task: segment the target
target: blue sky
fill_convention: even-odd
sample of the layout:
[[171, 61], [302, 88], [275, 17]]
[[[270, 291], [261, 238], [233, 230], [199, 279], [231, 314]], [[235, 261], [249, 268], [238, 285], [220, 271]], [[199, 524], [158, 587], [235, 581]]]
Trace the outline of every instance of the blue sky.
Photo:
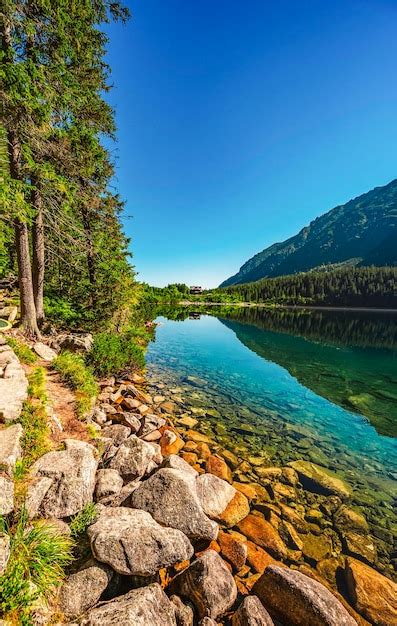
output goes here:
[[107, 28], [109, 38], [108, 55], [114, 88], [107, 98], [116, 109], [117, 143], [112, 148], [116, 163], [115, 185], [126, 202], [124, 222], [140, 279], [161, 286], [174, 281], [213, 287], [238, 270], [241, 264], [264, 247], [291, 236], [312, 219], [336, 205], [397, 177], [397, 1], [391, 0], [129, 0], [133, 18], [126, 26], [112, 25]]

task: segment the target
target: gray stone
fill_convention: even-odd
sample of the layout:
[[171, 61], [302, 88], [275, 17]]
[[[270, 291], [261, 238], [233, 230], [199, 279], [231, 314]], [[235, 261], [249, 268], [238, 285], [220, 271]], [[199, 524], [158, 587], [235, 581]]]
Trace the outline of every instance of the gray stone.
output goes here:
[[0, 470], [3, 469], [11, 476], [17, 460], [21, 458], [22, 454], [21, 444], [20, 441], [23, 434], [23, 429], [21, 424], [15, 424], [0, 430]]
[[188, 463], [181, 457], [177, 455], [173, 454], [170, 455], [164, 460], [163, 465], [164, 468], [169, 468], [179, 470], [187, 473], [194, 477], [196, 477], [200, 474]]
[[174, 595], [169, 598], [175, 607], [175, 611], [176, 621], [178, 626], [194, 626], [194, 613], [192, 607], [184, 603], [177, 595]]
[[130, 482], [123, 486], [119, 493], [107, 496], [101, 499], [101, 504], [108, 507], [114, 507], [125, 506], [129, 503], [131, 494], [136, 490], [141, 483], [139, 479]]
[[39, 478], [50, 478], [52, 481], [41, 502], [38, 510], [43, 517], [52, 517], [61, 518], [73, 515], [80, 511], [93, 500], [93, 494], [95, 486], [95, 479], [98, 461], [95, 457], [95, 449], [89, 444], [82, 441], [69, 439], [64, 441], [66, 450], [50, 452], [41, 457], [32, 467], [32, 476]]
[[28, 493], [25, 502], [25, 507], [28, 514], [29, 519], [32, 519], [38, 515], [39, 509], [44, 497], [51, 486], [53, 482], [53, 479], [48, 477], [40, 477], [35, 479], [29, 486]]
[[197, 493], [205, 513], [212, 518], [219, 518], [236, 494], [236, 489], [227, 482], [210, 473], [206, 473], [198, 476], [196, 483]]
[[142, 419], [141, 424], [141, 428], [139, 432], [139, 436], [142, 437], [152, 432], [157, 430], [166, 424], [166, 420], [163, 418], [151, 413], [146, 413]]
[[0, 421], [7, 423], [17, 420], [21, 413], [23, 404], [27, 397], [28, 382], [24, 371], [13, 350], [7, 346], [0, 346], [0, 369], [4, 371], [0, 379]]
[[240, 605], [237, 611], [233, 615], [231, 621], [231, 626], [274, 626], [274, 623], [269, 614], [257, 596], [247, 596]]
[[81, 615], [96, 604], [107, 587], [110, 580], [113, 574], [112, 570], [107, 566], [91, 559], [82, 569], [68, 577], [62, 586], [59, 595], [59, 605], [61, 610], [67, 618], [75, 618]]
[[222, 558], [214, 550], [207, 550], [186, 569], [176, 576], [173, 580], [170, 586], [170, 592], [189, 598], [194, 604], [201, 619], [207, 616], [213, 619], [216, 619], [228, 611], [234, 603], [237, 597], [237, 588], [233, 577]]
[[4, 573], [7, 566], [10, 554], [10, 538], [8, 534], [0, 533], [0, 576]]
[[6, 477], [0, 475], [0, 515], [6, 515], [12, 512], [14, 508], [14, 485], [13, 480]]
[[159, 470], [136, 489], [131, 497], [131, 506], [148, 511], [154, 518], [160, 524], [181, 530], [185, 534], [192, 540], [204, 539], [209, 540], [216, 539], [218, 532], [218, 525], [207, 517], [203, 510], [196, 491], [196, 482], [195, 477], [185, 471], [165, 468]]
[[117, 471], [113, 469], [101, 469], [97, 471], [96, 480], [95, 495], [97, 500], [101, 500], [102, 498], [120, 493], [123, 486], [123, 480]]
[[87, 530], [94, 556], [100, 561], [108, 564], [117, 572], [124, 575], [151, 576], [163, 567], [167, 567], [184, 560], [190, 559], [193, 554], [193, 549], [187, 537], [181, 532], [172, 528], [163, 528], [145, 511], [120, 507], [116, 508], [104, 508], [101, 513], [99, 519]]
[[33, 345], [33, 348], [37, 355], [43, 360], [47, 362], [52, 362], [57, 356], [57, 355], [56, 351], [51, 348], [47, 345], [41, 342], [38, 342]]
[[148, 586], [133, 590], [122, 596], [120, 596], [93, 609], [91, 609], [81, 623], [81, 626], [177, 626], [174, 606], [167, 597], [159, 584], [155, 583]]
[[147, 470], [150, 463], [157, 456], [158, 452], [153, 446], [153, 444], [145, 442], [134, 435], [132, 435], [123, 442], [112, 459], [109, 466], [112, 469], [117, 470], [122, 477], [127, 480], [131, 480], [143, 476]]
[[57, 338], [56, 342], [60, 350], [65, 350], [73, 352], [82, 353], [87, 353], [91, 350], [93, 343], [93, 338], [90, 333], [76, 335], [74, 334], [61, 335]]
[[291, 626], [341, 626], [357, 626], [356, 622], [337, 598], [323, 585], [298, 571], [275, 565], [269, 565], [253, 588], [253, 593], [257, 595], [269, 611], [273, 618], [289, 624]]

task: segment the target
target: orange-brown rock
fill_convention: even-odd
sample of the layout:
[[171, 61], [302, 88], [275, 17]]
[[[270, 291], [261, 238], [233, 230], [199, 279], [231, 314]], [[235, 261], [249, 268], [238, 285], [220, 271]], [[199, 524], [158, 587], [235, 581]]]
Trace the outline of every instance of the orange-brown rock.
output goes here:
[[211, 452], [209, 447], [207, 443], [203, 442], [198, 442], [195, 451], [200, 459], [206, 460], [207, 459], [211, 456]]
[[233, 527], [248, 514], [250, 510], [248, 501], [246, 497], [240, 491], [236, 491], [235, 495], [229, 503], [226, 508], [219, 517], [219, 521], [224, 523], [228, 527]]
[[193, 466], [197, 463], [198, 459], [198, 455], [192, 452], [183, 452], [181, 455], [182, 458], [188, 463]]
[[346, 561], [346, 578], [349, 592], [354, 608], [369, 621], [377, 626], [397, 626], [397, 584], [384, 576], [369, 566], [349, 556]]
[[249, 501], [251, 501], [255, 499], [257, 494], [255, 487], [251, 484], [247, 484], [235, 481], [233, 481], [232, 484], [233, 487], [242, 493], [247, 497]]
[[231, 470], [225, 461], [217, 455], [211, 454], [206, 461], [206, 471], [232, 484], [232, 474]]
[[190, 440], [185, 442], [184, 447], [183, 449], [187, 452], [193, 452], [197, 449], [198, 445], [197, 443]]
[[176, 430], [168, 426], [164, 426], [160, 429], [159, 429], [162, 434], [161, 438], [159, 442], [161, 449], [162, 455], [166, 457], [173, 454], [178, 454], [183, 447], [184, 446], [184, 442]]
[[244, 579], [244, 581], [245, 585], [249, 592], [253, 589], [254, 586], [260, 578], [262, 574], [258, 573]]
[[187, 432], [187, 437], [192, 440], [198, 443], [200, 442], [209, 444], [213, 442], [210, 437], [200, 432], [190, 429]]
[[277, 558], [285, 558], [287, 555], [287, 550], [285, 545], [276, 529], [266, 520], [256, 515], [250, 514], [238, 524], [238, 528], [242, 533], [259, 546], [268, 550], [271, 554]]
[[247, 561], [252, 568], [256, 572], [261, 573], [271, 564], [276, 562], [274, 558], [263, 549], [251, 541], [247, 541]]
[[240, 571], [246, 562], [247, 554], [247, 547], [246, 542], [240, 541], [230, 534], [220, 530], [218, 536], [218, 541], [222, 556], [233, 566], [236, 571]]

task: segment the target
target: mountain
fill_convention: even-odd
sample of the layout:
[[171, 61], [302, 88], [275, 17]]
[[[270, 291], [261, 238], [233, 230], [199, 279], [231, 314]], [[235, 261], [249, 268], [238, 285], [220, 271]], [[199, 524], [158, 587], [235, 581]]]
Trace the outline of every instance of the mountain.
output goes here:
[[220, 287], [255, 281], [265, 277], [273, 277], [321, 268], [325, 266], [346, 264], [357, 265], [397, 265], [397, 178], [385, 186], [379, 187], [329, 211], [313, 221], [296, 235], [283, 242], [274, 244], [255, 255], [244, 264], [236, 274], [223, 282]]

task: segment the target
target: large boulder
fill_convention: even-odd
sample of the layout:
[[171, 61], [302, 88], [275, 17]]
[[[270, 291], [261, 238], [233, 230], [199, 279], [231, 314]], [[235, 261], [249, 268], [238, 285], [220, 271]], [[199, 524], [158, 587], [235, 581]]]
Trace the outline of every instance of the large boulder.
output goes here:
[[[73, 515], [80, 511], [93, 500], [96, 472], [98, 464], [93, 446], [83, 441], [68, 439], [65, 443], [65, 450], [49, 452], [40, 458], [32, 467], [32, 476], [38, 480], [42, 478], [51, 478], [51, 483], [47, 482], [48, 488], [37, 508], [43, 517], [52, 517], [61, 518]], [[28, 493], [36, 487], [34, 482]]]
[[120, 596], [93, 609], [91, 609], [81, 623], [82, 626], [177, 626], [174, 605], [170, 601], [161, 588], [159, 584], [155, 583], [148, 586], [133, 590], [122, 596]]
[[188, 539], [182, 532], [173, 528], [163, 528], [145, 511], [120, 507], [102, 509], [99, 519], [87, 530], [93, 554], [97, 560], [108, 564], [117, 572], [125, 575], [148, 576], [153, 575], [161, 569], [191, 558], [193, 554], [193, 548]]
[[357, 623], [335, 596], [323, 585], [298, 571], [275, 565], [269, 565], [253, 588], [253, 593], [258, 596], [273, 618], [292, 626], [357, 626]]
[[14, 485], [13, 480], [5, 476], [0, 476], [0, 515], [6, 515], [12, 512], [14, 508]]
[[232, 485], [212, 474], [207, 473], [199, 476], [196, 482], [197, 493], [205, 513], [210, 517], [230, 527], [237, 524], [249, 514], [250, 509], [248, 500], [245, 495], [235, 489]]
[[12, 349], [7, 345], [0, 345], [0, 422], [8, 423], [17, 420], [21, 413], [23, 404], [27, 397], [28, 381], [24, 371], [18, 359]]
[[397, 626], [397, 584], [384, 576], [367, 565], [355, 559], [349, 557], [346, 562], [346, 577], [349, 592], [354, 608], [369, 621], [377, 626]]
[[247, 596], [240, 605], [237, 611], [233, 615], [231, 621], [231, 626], [274, 626], [274, 623], [269, 614], [257, 596]]
[[67, 618], [75, 618], [81, 615], [96, 604], [107, 587], [112, 577], [113, 573], [109, 567], [91, 559], [82, 569], [68, 577], [62, 586], [59, 595], [59, 604], [61, 610]]
[[139, 486], [133, 493], [131, 497], [131, 506], [149, 512], [158, 523], [180, 530], [192, 540], [204, 539], [209, 540], [216, 539], [218, 532], [218, 525], [207, 517], [204, 512], [196, 491], [196, 478], [186, 471], [167, 468], [159, 470]]
[[21, 424], [15, 424], [0, 430], [0, 470], [5, 470], [10, 475], [12, 475], [16, 462], [22, 456], [21, 441], [23, 434], [23, 429]]
[[66, 334], [60, 335], [55, 339], [54, 344], [54, 348], [58, 348], [60, 350], [66, 350], [71, 352], [82, 353], [86, 353], [90, 352], [93, 344], [93, 338], [91, 334], [87, 333], [83, 334]]
[[136, 435], [131, 435], [120, 446], [111, 461], [109, 467], [118, 471], [121, 476], [126, 480], [131, 480], [143, 476], [148, 469], [158, 453], [154, 445], [139, 439]]
[[220, 556], [213, 550], [207, 550], [186, 569], [175, 577], [171, 584], [171, 591], [187, 598], [193, 602], [198, 612], [200, 618], [209, 617], [215, 620], [231, 608], [235, 601], [237, 596], [237, 588], [233, 577], [228, 568]]
[[345, 500], [351, 496], [352, 492], [350, 486], [337, 476], [328, 470], [312, 462], [301, 460], [289, 462], [289, 466], [293, 468], [298, 474], [301, 481], [304, 487], [315, 492], [327, 495], [336, 495]]
[[33, 346], [33, 348], [37, 355], [43, 360], [47, 362], [52, 362], [57, 356], [57, 355], [56, 351], [47, 345], [41, 342], [36, 342]]

